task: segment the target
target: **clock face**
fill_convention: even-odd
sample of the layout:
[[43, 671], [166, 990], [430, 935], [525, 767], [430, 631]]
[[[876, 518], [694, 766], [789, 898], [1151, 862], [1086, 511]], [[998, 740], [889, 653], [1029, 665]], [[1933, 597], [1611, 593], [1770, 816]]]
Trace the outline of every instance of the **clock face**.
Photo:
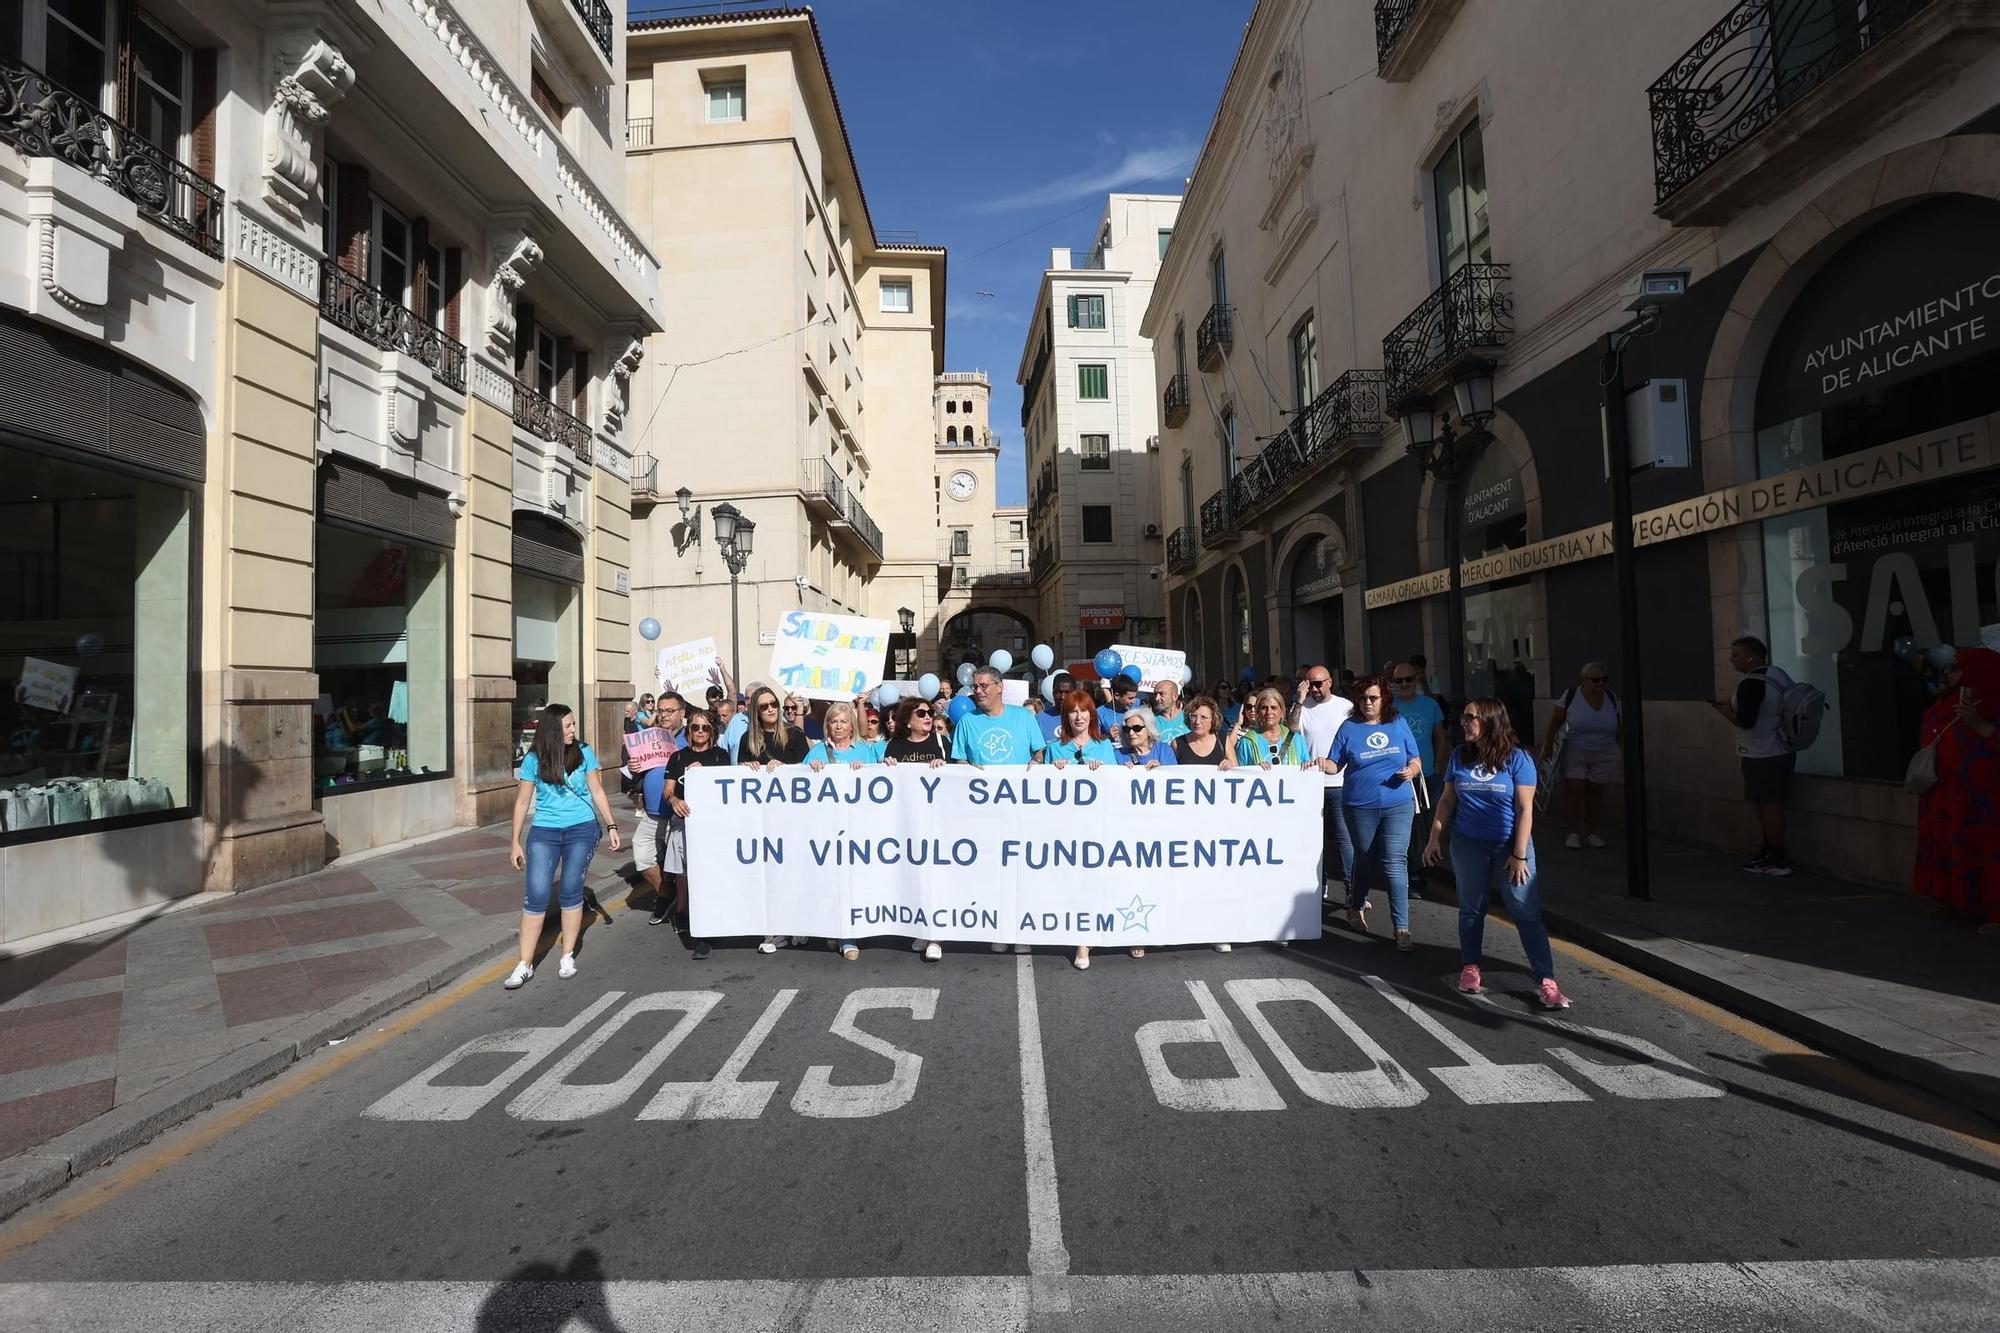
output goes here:
[[948, 482], [948, 491], [954, 499], [962, 501], [970, 499], [976, 490], [976, 478], [971, 472], [961, 470], [953, 473]]

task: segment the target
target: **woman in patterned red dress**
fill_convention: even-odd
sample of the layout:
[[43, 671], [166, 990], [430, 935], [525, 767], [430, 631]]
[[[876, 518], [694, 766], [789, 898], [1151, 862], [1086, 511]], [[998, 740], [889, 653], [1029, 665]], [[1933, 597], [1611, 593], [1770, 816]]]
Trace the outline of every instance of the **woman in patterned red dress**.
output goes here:
[[1920, 799], [1914, 888], [1980, 917], [1983, 931], [2000, 931], [2000, 653], [1984, 648], [1961, 649], [1947, 685], [1956, 684], [1923, 716], [1921, 741], [1935, 744], [1938, 781]]

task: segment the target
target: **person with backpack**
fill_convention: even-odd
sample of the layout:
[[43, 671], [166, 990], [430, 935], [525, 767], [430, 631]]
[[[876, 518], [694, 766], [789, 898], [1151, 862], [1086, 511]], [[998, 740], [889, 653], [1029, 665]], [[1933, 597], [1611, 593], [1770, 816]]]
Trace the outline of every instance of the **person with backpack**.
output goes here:
[[1784, 877], [1793, 874], [1785, 849], [1785, 809], [1800, 743], [1798, 705], [1793, 705], [1793, 722], [1786, 725], [1786, 697], [1800, 687], [1782, 669], [1769, 664], [1767, 647], [1758, 637], [1746, 635], [1733, 641], [1730, 648], [1730, 664], [1742, 676], [1732, 701], [1714, 701], [1711, 706], [1735, 728], [1735, 742], [1747, 800], [1754, 808], [1763, 841], [1757, 856], [1742, 866], [1746, 872]]
[[1567, 837], [1564, 845], [1573, 850], [1581, 847], [1602, 848], [1608, 845], [1600, 834], [1604, 789], [1619, 778], [1623, 720], [1617, 695], [1608, 687], [1609, 672], [1602, 662], [1589, 662], [1582, 667], [1579, 684], [1564, 692], [1552, 711], [1540, 755], [1543, 764], [1551, 764], [1560, 748]]

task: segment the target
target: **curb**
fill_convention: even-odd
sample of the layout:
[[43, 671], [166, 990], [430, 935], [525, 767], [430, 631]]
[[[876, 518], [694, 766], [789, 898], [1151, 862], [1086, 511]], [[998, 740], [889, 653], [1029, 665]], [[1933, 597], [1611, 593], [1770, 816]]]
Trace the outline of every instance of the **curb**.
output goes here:
[[[281, 1031], [231, 1051], [50, 1140], [0, 1162], [0, 1221], [73, 1181], [226, 1100], [235, 1097], [399, 1009], [451, 985], [483, 963], [501, 957], [517, 938], [517, 928], [510, 917], [505, 928], [498, 927], [405, 975], [388, 979], [331, 1007], [304, 1016]], [[620, 905], [631, 885], [615, 870], [593, 880], [590, 885], [608, 905]]]
[[[1842, 1057], [1872, 1073], [1904, 1082], [1996, 1123], [2000, 1123], [2000, 1084], [1964, 1075], [1924, 1057], [1891, 1048], [1778, 1003], [1708, 973], [1680, 963], [1550, 907], [1543, 902], [1543, 921], [1551, 933], [1585, 946], [1635, 970], [1800, 1041]], [[1425, 892], [1437, 889], [1456, 907], [1456, 888], [1449, 880], [1431, 879]]]

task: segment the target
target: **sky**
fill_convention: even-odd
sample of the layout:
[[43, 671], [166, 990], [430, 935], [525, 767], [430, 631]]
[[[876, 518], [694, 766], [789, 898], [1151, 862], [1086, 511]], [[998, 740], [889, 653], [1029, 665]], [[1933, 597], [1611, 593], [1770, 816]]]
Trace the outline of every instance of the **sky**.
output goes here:
[[[914, 231], [923, 243], [948, 247], [946, 369], [986, 371], [992, 381], [992, 426], [1004, 445], [999, 465], [999, 503], [1024, 504], [1026, 492], [1016, 373], [1050, 246], [1070, 246], [1087, 253], [1108, 192], [1179, 193], [1209, 126], [1255, 0], [820, 0], [813, 4], [874, 224], [879, 231]], [[630, 0], [632, 17], [688, 12], [689, 0]]]

